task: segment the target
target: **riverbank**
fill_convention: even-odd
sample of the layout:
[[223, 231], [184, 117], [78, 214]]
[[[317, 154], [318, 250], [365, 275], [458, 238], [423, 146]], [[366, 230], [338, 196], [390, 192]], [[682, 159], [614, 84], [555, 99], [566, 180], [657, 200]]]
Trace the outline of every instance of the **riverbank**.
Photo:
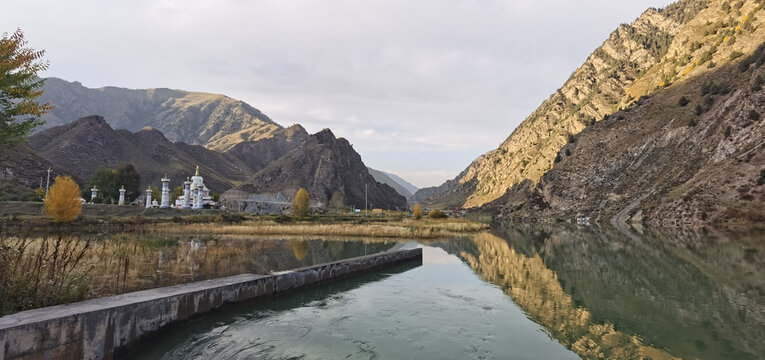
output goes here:
[[70, 223], [58, 224], [43, 214], [41, 203], [19, 202], [0, 202], [0, 233], [9, 236], [32, 233], [67, 234], [79, 235], [84, 234], [127, 232], [132, 233], [273, 235], [353, 236], [387, 238], [410, 238], [429, 239], [462, 235], [488, 230], [489, 224], [459, 218], [414, 220], [409, 213], [390, 211], [379, 213], [333, 213], [315, 214], [299, 220], [287, 215], [263, 215], [207, 209], [194, 211], [174, 209], [147, 209], [135, 206], [125, 206], [90, 204], [83, 205], [83, 214]]
[[[28, 311], [0, 318], [0, 358], [19, 359], [32, 357], [103, 358], [113, 358], [116, 352], [170, 324], [189, 319], [194, 316], [214, 310], [228, 304], [284, 292], [409, 261], [422, 262], [422, 249], [416, 249], [390, 251], [297, 269], [269, 275], [248, 274], [213, 280], [137, 292], [83, 302]], [[40, 342], [31, 339], [46, 339]]]

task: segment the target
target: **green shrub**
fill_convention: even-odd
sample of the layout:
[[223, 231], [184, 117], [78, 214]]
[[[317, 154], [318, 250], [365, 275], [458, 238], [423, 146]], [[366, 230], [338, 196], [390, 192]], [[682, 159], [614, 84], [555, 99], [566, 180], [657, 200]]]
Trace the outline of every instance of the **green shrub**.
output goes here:
[[759, 121], [760, 119], [760, 114], [755, 110], [753, 109], [748, 112], [748, 119], [754, 121]]
[[554, 163], [559, 163], [562, 159], [561, 155], [559, 154], [561, 153], [558, 153], [555, 158], [554, 161]]
[[690, 127], [694, 127], [698, 124], [697, 123], [693, 118], [689, 120], [688, 125]]
[[724, 134], [725, 138], [728, 138], [731, 134], [732, 126], [730, 125], [728, 125], [725, 130]]
[[571, 151], [568, 149], [565, 150], [565, 155], [568, 156], [572, 155], [571, 154]]
[[733, 51], [730, 55], [730, 60], [734, 60], [744, 55], [741, 51], [735, 50], [737, 51]]
[[684, 96], [683, 96], [679, 99], [678, 104], [681, 107], [685, 107], [687, 104], [688, 106], [689, 100]]

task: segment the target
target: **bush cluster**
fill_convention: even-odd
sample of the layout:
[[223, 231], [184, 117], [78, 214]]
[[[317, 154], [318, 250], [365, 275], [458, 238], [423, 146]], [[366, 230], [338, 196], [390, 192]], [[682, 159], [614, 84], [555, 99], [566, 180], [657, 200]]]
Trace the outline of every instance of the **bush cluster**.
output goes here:
[[433, 210], [429, 212], [428, 217], [432, 219], [440, 219], [447, 218], [447, 215], [443, 212], [439, 210]]

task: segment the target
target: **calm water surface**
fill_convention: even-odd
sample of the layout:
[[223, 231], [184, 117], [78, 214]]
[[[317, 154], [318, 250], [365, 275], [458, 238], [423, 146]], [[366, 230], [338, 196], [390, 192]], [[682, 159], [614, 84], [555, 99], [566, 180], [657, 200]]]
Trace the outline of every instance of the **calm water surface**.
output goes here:
[[[497, 229], [492, 233], [450, 240], [394, 245], [424, 247], [423, 264], [411, 264], [261, 301], [237, 305], [166, 330], [128, 357], [139, 359], [567, 359], [571, 358], [662, 359], [760, 359], [765, 353], [765, 249], [761, 235], [728, 237], [722, 234], [688, 233], [661, 233], [607, 230], [529, 227]], [[325, 247], [314, 243], [303, 257]]]

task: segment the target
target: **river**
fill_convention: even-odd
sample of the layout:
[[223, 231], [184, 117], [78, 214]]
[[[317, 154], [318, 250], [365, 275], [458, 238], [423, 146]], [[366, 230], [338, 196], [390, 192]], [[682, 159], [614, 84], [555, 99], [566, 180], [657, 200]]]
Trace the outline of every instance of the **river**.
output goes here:
[[[138, 359], [567, 359], [571, 358], [666, 359], [759, 359], [765, 354], [765, 247], [763, 234], [735, 235], [708, 232], [668, 232], [535, 226], [505, 227], [474, 236], [435, 241], [403, 241], [381, 247], [423, 247], [423, 264], [409, 264], [263, 300], [233, 306], [168, 329], [146, 341], [126, 357]], [[331, 247], [332, 241], [316, 241], [293, 252], [295, 257], [310, 258], [314, 251]]]

